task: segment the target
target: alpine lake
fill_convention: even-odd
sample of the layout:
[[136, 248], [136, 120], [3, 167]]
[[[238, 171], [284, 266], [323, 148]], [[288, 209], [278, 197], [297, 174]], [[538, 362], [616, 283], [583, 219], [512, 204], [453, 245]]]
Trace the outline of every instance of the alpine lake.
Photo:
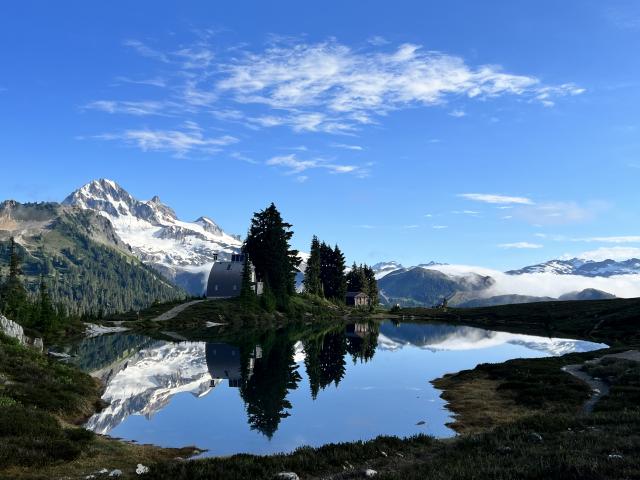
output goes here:
[[313, 326], [297, 325], [274, 330], [246, 330], [217, 325], [208, 329], [206, 341], [169, 341], [123, 332], [87, 338], [68, 347], [72, 362], [103, 382], [106, 388], [102, 397], [109, 405], [89, 419], [85, 427], [98, 433], [140, 443], [171, 447], [193, 445], [206, 450], [203, 456], [224, 456], [239, 453], [267, 454], [292, 451], [299, 447], [371, 439], [381, 435], [404, 437], [426, 434], [441, 438], [456, 435], [447, 425], [453, 419], [441, 394], [430, 382], [446, 374], [472, 368], [481, 363], [497, 363], [516, 358], [534, 358], [594, 350], [607, 346], [586, 341], [515, 334], [471, 327], [429, 323], [397, 322], [386, 320], [351, 324]]

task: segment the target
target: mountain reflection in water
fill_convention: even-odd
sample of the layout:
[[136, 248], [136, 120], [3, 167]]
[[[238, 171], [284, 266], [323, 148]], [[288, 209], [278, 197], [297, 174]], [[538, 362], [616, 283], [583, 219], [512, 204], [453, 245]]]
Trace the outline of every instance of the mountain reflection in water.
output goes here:
[[[291, 450], [300, 445], [372, 438], [381, 434], [408, 435], [422, 432], [444, 437], [453, 433], [444, 425], [450, 418], [438, 393], [428, 382], [444, 373], [472, 367], [478, 363], [518, 357], [546, 356], [595, 349], [603, 346], [587, 342], [493, 332], [475, 328], [434, 324], [394, 323], [385, 321], [326, 327], [296, 327], [224, 337], [224, 341], [200, 342], [166, 342], [133, 335], [119, 334], [84, 340], [76, 349], [77, 363], [107, 384], [103, 397], [109, 406], [90, 418], [86, 427], [99, 433], [170, 446], [196, 444], [217, 454], [245, 452], [262, 453]], [[232, 428], [223, 441], [204, 426], [208, 422], [217, 426], [224, 422]], [[427, 432], [416, 427], [416, 421], [426, 419], [429, 426]], [[206, 408], [204, 419], [199, 411]]]

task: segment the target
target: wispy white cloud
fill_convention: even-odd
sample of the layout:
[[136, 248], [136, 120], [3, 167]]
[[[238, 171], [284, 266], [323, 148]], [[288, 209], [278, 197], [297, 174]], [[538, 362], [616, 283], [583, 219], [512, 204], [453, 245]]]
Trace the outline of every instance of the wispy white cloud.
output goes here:
[[512, 243], [504, 243], [497, 245], [501, 248], [508, 249], [539, 249], [544, 247], [543, 245], [534, 243], [526, 242], [516, 242]]
[[465, 215], [476, 216], [480, 214], [480, 212], [472, 210], [460, 210], [462, 211], [457, 210], [455, 211], [450, 212], [457, 215]]
[[258, 161], [239, 152], [232, 152], [231, 154], [230, 152], [230, 157], [250, 164], [259, 164], [259, 162]]
[[118, 83], [127, 83], [137, 85], [152, 86], [162, 88], [167, 86], [168, 82], [165, 78], [158, 76], [149, 78], [135, 79], [129, 77], [123, 76], [119, 76], [114, 80]]
[[145, 151], [168, 151], [178, 157], [183, 157], [192, 152], [211, 154], [219, 152], [222, 147], [236, 143], [238, 139], [229, 135], [214, 137], [206, 136], [197, 124], [191, 122], [186, 124], [182, 130], [172, 130], [132, 129], [117, 133], [102, 134], [96, 137], [105, 140], [119, 140]]
[[137, 116], [164, 115], [167, 108], [167, 103], [156, 101], [125, 101], [99, 100], [88, 103], [84, 106], [82, 110], [95, 110], [113, 114], [125, 114]]
[[533, 205], [534, 203], [532, 200], [526, 197], [512, 196], [508, 196], [496, 194], [467, 193], [466, 193], [462, 194], [457, 195], [470, 200], [492, 204], [510, 204]]
[[444, 225], [433, 225], [432, 228], [437, 230], [444, 229], [448, 228], [448, 226]]
[[582, 203], [571, 201], [555, 201], [526, 206], [521, 206], [514, 210], [514, 215], [532, 224], [540, 226], [547, 225], [558, 225], [585, 222], [593, 219], [599, 214], [610, 208], [609, 203], [598, 201], [593, 201]]
[[306, 171], [316, 169], [322, 169], [334, 174], [352, 174], [359, 177], [363, 177], [367, 175], [368, 171], [362, 167], [354, 165], [345, 165], [333, 163], [320, 158], [305, 159], [301, 159], [295, 154], [289, 154], [272, 157], [266, 161], [266, 165], [284, 168], [287, 174], [299, 174]]
[[390, 42], [382, 36], [377, 35], [371, 37], [367, 40], [369, 44], [376, 46], [381, 46], [389, 44]]
[[640, 235], [630, 235], [628, 236], [613, 236], [593, 237], [589, 237], [581, 239], [577, 239], [586, 242], [609, 243], [619, 244], [626, 243], [640, 243]]
[[[476, 67], [469, 66], [462, 58], [444, 53], [424, 50], [420, 45], [404, 44], [394, 49], [375, 48], [368, 51], [356, 51], [333, 40], [314, 44], [276, 44], [261, 52], [250, 52], [222, 66], [224, 74], [216, 87], [232, 94], [237, 102], [263, 105], [298, 115], [303, 111], [320, 114], [315, 130], [326, 130], [321, 126], [324, 121], [338, 122], [341, 126], [336, 132], [375, 122], [377, 118], [393, 110], [420, 105], [427, 106], [442, 104], [451, 96], [464, 96], [470, 99], [490, 98], [505, 95], [514, 95], [546, 103], [555, 98], [583, 93], [584, 89], [568, 83], [559, 86], [545, 85], [538, 79], [532, 76], [505, 73], [497, 66], [484, 65]], [[454, 110], [453, 115], [463, 115], [463, 110]]]
[[150, 58], [166, 63], [170, 63], [169, 57], [164, 53], [151, 47], [139, 40], [135, 39], [128, 39], [123, 42], [123, 46], [124, 45], [133, 49], [140, 55], [145, 57]]
[[457, 109], [449, 112], [449, 115], [455, 118], [461, 118], [466, 116], [466, 112], [463, 110]]
[[584, 260], [599, 261], [609, 260], [622, 261], [635, 258], [640, 260], [640, 248], [626, 247], [600, 247], [600, 248], [590, 251], [583, 252], [578, 254], [566, 254], [561, 258], [566, 259], [579, 258]]
[[358, 145], [348, 144], [338, 143], [334, 143], [330, 145], [335, 148], [339, 148], [348, 150], [359, 151], [363, 151], [364, 149], [362, 146]]

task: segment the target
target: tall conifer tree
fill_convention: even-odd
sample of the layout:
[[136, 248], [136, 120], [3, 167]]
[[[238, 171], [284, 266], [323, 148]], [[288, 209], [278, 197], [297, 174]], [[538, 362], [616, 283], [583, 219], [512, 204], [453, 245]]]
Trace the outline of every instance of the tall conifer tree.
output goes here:
[[278, 308], [287, 308], [289, 297], [295, 293], [295, 275], [299, 264], [298, 251], [290, 248], [289, 242], [293, 235], [291, 224], [284, 222], [276, 206], [272, 203], [269, 207], [254, 214], [244, 248], [254, 265], [259, 279], [264, 282], [266, 288], [274, 294]]
[[305, 272], [304, 285], [305, 292], [314, 295], [322, 296], [323, 292], [321, 276], [321, 258], [320, 243], [316, 235], [314, 235], [311, 243], [310, 254]]

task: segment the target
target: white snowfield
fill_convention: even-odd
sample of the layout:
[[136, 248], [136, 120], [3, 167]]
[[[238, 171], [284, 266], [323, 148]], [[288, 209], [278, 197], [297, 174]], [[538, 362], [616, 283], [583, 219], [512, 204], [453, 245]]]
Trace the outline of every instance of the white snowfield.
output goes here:
[[162, 203], [158, 197], [145, 201], [138, 201], [112, 180], [103, 179], [92, 181], [77, 190], [64, 200], [64, 204], [92, 210], [105, 217], [110, 221], [121, 240], [131, 247], [132, 251], [144, 262], [153, 266], [170, 279], [175, 280], [181, 273], [199, 278], [201, 291], [191, 293], [201, 294], [204, 290], [208, 274], [214, 261], [215, 255], [228, 256], [241, 248], [242, 243], [240, 239], [226, 233], [210, 218], [203, 216], [192, 222], [186, 222], [178, 219], [174, 211]]
[[206, 395], [219, 384], [221, 380], [212, 380], [207, 367], [205, 347], [205, 342], [182, 342], [180, 343], [163, 343], [157, 346], [142, 350], [107, 372], [110, 378], [102, 398], [110, 404], [106, 408], [89, 419], [86, 428], [101, 434], [106, 434], [130, 415], [143, 415], [149, 417], [164, 408], [177, 393], [190, 393], [198, 398]]

